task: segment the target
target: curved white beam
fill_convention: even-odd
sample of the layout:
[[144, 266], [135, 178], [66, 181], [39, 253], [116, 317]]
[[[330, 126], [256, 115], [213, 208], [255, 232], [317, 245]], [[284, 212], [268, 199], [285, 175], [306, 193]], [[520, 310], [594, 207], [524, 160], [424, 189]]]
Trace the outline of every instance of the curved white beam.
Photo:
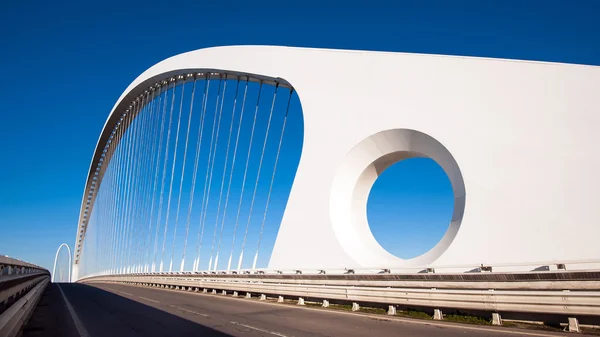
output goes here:
[[[392, 129], [412, 129], [428, 135], [444, 146], [455, 160], [463, 176], [466, 195], [464, 214], [460, 228], [453, 241], [432, 265], [496, 264], [543, 261], [589, 260], [599, 257], [595, 240], [600, 234], [597, 192], [600, 188], [600, 158], [594, 155], [599, 142], [600, 68], [590, 66], [449, 56], [257, 46], [236, 46], [204, 49], [178, 55], [160, 62], [143, 73], [128, 87], [116, 103], [99, 140], [88, 178], [82, 211], [99, 156], [115, 122], [133, 99], [160, 78], [184, 70], [213, 69], [255, 74], [284, 79], [296, 89], [301, 100], [305, 124], [303, 152], [269, 265], [273, 268], [397, 267], [407, 265], [403, 260], [358, 261], [345, 252], [354, 247], [342, 247], [332, 227], [329, 201], [336, 173], [353, 147], [379, 132]], [[75, 264], [77, 268], [81, 233], [86, 234], [80, 217]]]
[[71, 282], [72, 277], [71, 273], [72, 273], [71, 269], [72, 263], [71, 251], [67, 243], [62, 243], [58, 248], [56, 252], [55, 257], [53, 269], [51, 282], [55, 282], [54, 281], [56, 270], [57, 260], [60, 250], [63, 246], [67, 248], [69, 258], [68, 269], [68, 282]]

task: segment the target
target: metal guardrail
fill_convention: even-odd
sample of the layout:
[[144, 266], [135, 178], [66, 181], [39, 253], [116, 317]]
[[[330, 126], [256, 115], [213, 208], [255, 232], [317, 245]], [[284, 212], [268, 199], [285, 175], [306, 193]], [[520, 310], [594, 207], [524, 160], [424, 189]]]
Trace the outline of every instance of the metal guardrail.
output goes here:
[[9, 257], [4, 255], [0, 255], [0, 276], [6, 275], [21, 274], [25, 274], [37, 271], [43, 271], [48, 272], [47, 270], [39, 266], [23, 261]]
[[595, 316], [600, 319], [600, 271], [572, 272], [554, 272], [454, 274], [354, 275], [138, 275], [118, 275], [93, 277], [80, 280], [80, 282], [115, 282], [175, 289], [232, 294], [245, 294], [298, 299], [299, 303], [309, 299], [323, 302], [334, 301], [351, 302], [358, 307], [359, 303], [374, 303], [397, 308], [428, 308], [440, 311], [444, 309], [480, 311], [492, 314], [505, 313], [517, 313], [555, 315], [565, 318]]
[[79, 280], [83, 282], [96, 279], [112, 280], [124, 277], [145, 280], [184, 280], [195, 281], [199, 280], [206, 282], [284, 284], [299, 285], [321, 285], [356, 287], [425, 288], [453, 289], [498, 290], [581, 290], [600, 289], [600, 271], [587, 271], [583, 272], [542, 272], [520, 273], [488, 273], [466, 274], [393, 274], [351, 275], [237, 275], [120, 275], [93, 277]]
[[17, 336], [20, 331], [30, 318], [43, 292], [50, 280], [50, 273], [45, 269], [39, 266], [5, 256], [0, 256], [0, 336]]
[[109, 275], [211, 275], [285, 275], [355, 275], [392, 274], [448, 274], [471, 273], [516, 273], [546, 271], [575, 271], [600, 270], [600, 260], [561, 260], [513, 263], [499, 263], [489, 264], [485, 263], [460, 265], [437, 265], [394, 268], [354, 268], [334, 269], [330, 268], [322, 269], [268, 269], [264, 268], [231, 270], [213, 270], [158, 272], [148, 272], [149, 266], [140, 265], [131, 267], [109, 270], [88, 275], [86, 277]]

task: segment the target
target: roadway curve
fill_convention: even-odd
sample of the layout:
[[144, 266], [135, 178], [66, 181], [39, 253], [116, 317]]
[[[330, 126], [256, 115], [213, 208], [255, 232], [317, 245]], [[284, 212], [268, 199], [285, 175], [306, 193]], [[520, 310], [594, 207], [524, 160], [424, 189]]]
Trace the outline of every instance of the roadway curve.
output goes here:
[[[63, 327], [70, 330], [61, 335], [77, 335], [74, 330], [78, 326], [82, 337], [159, 336], [290, 336], [369, 336], [479, 336], [558, 336], [563, 334], [550, 334], [543, 332], [510, 329], [497, 327], [483, 327], [382, 316], [368, 315], [272, 303], [218, 295], [202, 294], [115, 284], [61, 284], [60, 286], [75, 313], [74, 324], [68, 324]], [[68, 311], [68, 305], [56, 305], [62, 310]]]

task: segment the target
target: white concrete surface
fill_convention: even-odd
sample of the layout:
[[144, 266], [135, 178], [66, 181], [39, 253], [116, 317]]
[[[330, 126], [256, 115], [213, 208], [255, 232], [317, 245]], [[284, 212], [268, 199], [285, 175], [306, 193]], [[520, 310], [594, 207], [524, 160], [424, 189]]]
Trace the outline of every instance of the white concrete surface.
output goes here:
[[[595, 155], [600, 141], [600, 94], [600, 68], [590, 66], [449, 56], [258, 46], [236, 46], [204, 49], [178, 55], [160, 62], [139, 76], [125, 91], [110, 114], [115, 117], [129, 105], [130, 94], [177, 70], [199, 70], [213, 69], [283, 78], [298, 91], [304, 114], [304, 144], [298, 169], [268, 268], [322, 268], [399, 267], [420, 264], [435, 265], [480, 264], [489, 265], [529, 262], [597, 259], [600, 255], [597, 240], [600, 235], [599, 217], [600, 157]], [[381, 156], [397, 152], [412, 153], [422, 145], [411, 136], [403, 140], [389, 140], [381, 134], [402, 138], [408, 130], [435, 147], [418, 154], [449, 162], [451, 166], [443, 165], [453, 184], [456, 199], [464, 198], [464, 213], [459, 202], [448, 232], [441, 243], [423, 257], [405, 260], [388, 255], [365, 229], [365, 190], [380, 172], [372, 172]], [[357, 184], [339, 187], [347, 194], [338, 191], [336, 184], [346, 170], [366, 175]], [[365, 152], [353, 160], [356, 148], [373, 145], [380, 152]], [[347, 213], [349, 200], [353, 201], [351, 214]], [[103, 151], [100, 141], [96, 151]], [[373, 142], [379, 136], [387, 139]]]

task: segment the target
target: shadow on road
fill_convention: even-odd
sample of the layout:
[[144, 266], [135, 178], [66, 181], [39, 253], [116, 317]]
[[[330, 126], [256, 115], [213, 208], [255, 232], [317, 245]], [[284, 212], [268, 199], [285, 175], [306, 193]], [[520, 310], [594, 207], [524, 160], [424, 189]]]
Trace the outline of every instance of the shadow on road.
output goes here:
[[[73, 283], [60, 285], [85, 329], [91, 337], [107, 336], [111, 337], [156, 336], [230, 336], [207, 326], [188, 320], [153, 307], [95, 287], [83, 284]], [[69, 312], [62, 298], [57, 284], [51, 284], [46, 290], [44, 296], [22, 335], [27, 337], [34, 336], [38, 337], [57, 336], [78, 336], [75, 326], [71, 321]]]

